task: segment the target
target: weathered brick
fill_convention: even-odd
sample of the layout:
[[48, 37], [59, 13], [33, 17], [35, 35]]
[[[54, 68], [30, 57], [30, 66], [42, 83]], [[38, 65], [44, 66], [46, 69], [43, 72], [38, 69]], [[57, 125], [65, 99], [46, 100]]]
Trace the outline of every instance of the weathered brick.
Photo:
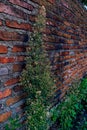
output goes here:
[[52, 4], [56, 3], [55, 2], [55, 0], [48, 0], [48, 2], [50, 2]]
[[68, 33], [72, 33], [73, 35], [74, 31], [72, 29], [68, 29], [67, 31]]
[[3, 91], [0, 91], [0, 99], [2, 99], [11, 95], [12, 92], [11, 89], [7, 89]]
[[4, 91], [3, 92], [4, 97], [10, 96], [12, 92], [11, 89], [7, 89]]
[[15, 62], [15, 57], [0, 57], [0, 63], [10, 63]]
[[14, 21], [6, 20], [6, 26], [13, 28], [17, 29], [15, 28], [20, 29], [32, 31], [32, 26], [28, 23], [19, 23], [16, 21]]
[[23, 65], [18, 64], [14, 64], [13, 67], [13, 72], [17, 72], [21, 71], [23, 67], [21, 66]]
[[18, 95], [17, 97], [13, 97], [12, 99], [12, 97], [8, 99], [7, 98], [6, 105], [9, 106], [17, 102], [21, 99]]
[[18, 56], [17, 59], [17, 61], [21, 62], [25, 60], [25, 56]]
[[18, 85], [13, 88], [14, 92], [18, 92], [23, 90], [23, 86], [20, 86]]
[[4, 85], [7, 86], [9, 86], [15, 84], [19, 82], [19, 78], [14, 78], [7, 80]]
[[18, 9], [14, 7], [9, 5], [5, 5], [5, 4], [0, 2], [0, 13], [4, 13], [17, 17], [24, 19], [27, 19], [27, 14], [26, 14], [21, 10]]
[[47, 50], [55, 50], [55, 46], [50, 44], [51, 45], [47, 44], [45, 46], [46, 51]]
[[32, 15], [30, 15], [28, 16], [29, 20], [29, 21], [34, 22], [36, 21], [36, 17]]
[[7, 0], [13, 4], [20, 5], [18, 6], [25, 7], [23, 8], [30, 10], [31, 11], [35, 8], [33, 6], [23, 1], [19, 0]]
[[0, 123], [1, 123], [7, 120], [11, 115], [11, 111], [7, 112], [6, 112], [2, 114], [0, 114]]
[[76, 40], [78, 38], [74, 35], [73, 35], [70, 37], [74, 40]]
[[6, 46], [2, 45], [0, 45], [0, 53], [2, 53], [3, 54], [8, 52], [8, 48]]
[[13, 46], [12, 52], [15, 52], [13, 53], [18, 52], [25, 52], [26, 50], [25, 46], [22, 46], [17, 45]]
[[2, 24], [2, 20], [0, 20], [0, 27]]
[[71, 35], [65, 33], [62, 35], [66, 38], [71, 38]]
[[20, 34], [19, 34], [15, 32], [1, 31], [0, 29], [0, 40], [5, 41], [24, 41], [24, 42], [28, 41], [28, 35], [26, 34], [22, 34], [24, 35]]
[[67, 9], [69, 7], [68, 2], [64, 1], [66, 0], [61, 0], [61, 1], [64, 7], [65, 6]]
[[60, 56], [64, 56], [69, 55], [69, 51], [63, 51], [65, 52], [61, 52]]
[[73, 44], [73, 40], [67, 40], [68, 45], [69, 44]]
[[14, 97], [12, 97], [8, 99], [7, 98], [6, 105], [9, 106], [21, 100], [23, 100], [21, 99], [27, 96], [24, 94], [23, 95]]
[[70, 26], [70, 23], [66, 21], [64, 21], [64, 23], [66, 26]]
[[54, 26], [54, 25], [53, 21], [49, 20], [47, 22], [46, 20], [46, 25], [53, 26]]
[[59, 29], [60, 27], [60, 30], [65, 31], [67, 27], [65, 26], [67, 25], [60, 25]]
[[57, 34], [59, 36], [63, 36], [63, 32], [58, 31]]

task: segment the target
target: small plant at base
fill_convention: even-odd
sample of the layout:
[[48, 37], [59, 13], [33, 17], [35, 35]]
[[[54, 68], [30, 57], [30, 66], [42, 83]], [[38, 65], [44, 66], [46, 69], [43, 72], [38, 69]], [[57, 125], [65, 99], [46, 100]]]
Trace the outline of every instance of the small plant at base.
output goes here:
[[[83, 79], [81, 83], [77, 84], [79, 83], [74, 84], [74, 85], [70, 90], [64, 101], [62, 101], [59, 105], [55, 107], [51, 110], [52, 116], [51, 118], [54, 123], [58, 118], [60, 123], [58, 130], [71, 130], [73, 126], [73, 123], [76, 118], [78, 112], [80, 113], [83, 108], [83, 106], [81, 102], [83, 100], [85, 101], [87, 98], [87, 79], [85, 79], [87, 78]], [[86, 123], [87, 122], [85, 122], [84, 127]], [[56, 112], [56, 117], [55, 115]], [[84, 129], [85, 130], [86, 126]]]
[[21, 127], [21, 123], [20, 125], [18, 117], [14, 118], [9, 117], [11, 118], [9, 118], [9, 123], [7, 125], [6, 123], [5, 130], [16, 130], [16, 129]]
[[82, 120], [82, 122], [77, 122], [76, 130], [87, 130], [87, 119], [84, 117]]

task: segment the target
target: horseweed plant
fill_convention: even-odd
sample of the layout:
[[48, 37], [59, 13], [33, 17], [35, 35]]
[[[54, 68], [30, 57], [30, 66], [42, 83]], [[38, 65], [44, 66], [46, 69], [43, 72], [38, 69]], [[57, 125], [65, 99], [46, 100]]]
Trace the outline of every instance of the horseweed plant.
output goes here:
[[42, 7], [40, 13], [37, 18], [37, 21], [34, 26], [34, 30], [32, 34], [31, 35], [29, 43], [29, 47], [27, 49], [26, 66], [27, 67], [23, 70], [21, 78], [21, 83], [24, 87], [24, 89], [27, 94], [26, 106], [27, 124], [27, 129], [30, 130], [48, 130], [49, 125], [50, 121], [49, 119], [49, 115], [50, 99], [53, 93], [54, 89], [54, 84], [51, 73], [50, 72], [50, 63], [48, 57], [44, 48], [45, 48], [43, 41], [43, 32], [42, 32], [45, 27], [45, 18], [44, 13], [45, 15], [45, 11], [44, 7]]

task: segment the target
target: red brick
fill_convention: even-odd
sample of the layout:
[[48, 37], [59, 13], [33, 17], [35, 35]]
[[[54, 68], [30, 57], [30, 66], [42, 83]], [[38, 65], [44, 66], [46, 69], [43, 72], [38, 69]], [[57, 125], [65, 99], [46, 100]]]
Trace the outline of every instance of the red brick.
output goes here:
[[46, 50], [55, 50], [55, 49], [54, 45], [48, 44], [46, 44], [45, 47]]
[[3, 54], [8, 52], [8, 50], [6, 46], [2, 45], [0, 45], [0, 55], [2, 53]]
[[67, 40], [68, 45], [69, 44], [73, 44], [73, 40]]
[[52, 4], [56, 3], [55, 2], [55, 0], [48, 0], [48, 2], [50, 2]]
[[56, 38], [55, 40], [55, 37], [50, 35], [50, 36], [43, 37], [43, 40], [47, 42], [55, 42]]
[[70, 29], [66, 31], [69, 33], [73, 33], [73, 31], [74, 30]]
[[0, 99], [10, 96], [12, 92], [11, 89], [7, 89], [3, 91], [0, 91]]
[[12, 21], [8, 20], [7, 19], [6, 24], [8, 27], [20, 29], [32, 31], [32, 28], [30, 24], [28, 23], [20, 23], [20, 24], [16, 21]]
[[70, 26], [70, 23], [66, 21], [64, 21], [64, 23], [66, 26]]
[[47, 19], [46, 24], [50, 26], [54, 26], [54, 25], [53, 21], [49, 20], [48, 21]]
[[64, 0], [61, 0], [61, 1], [64, 7], [65, 6], [67, 9], [69, 7], [68, 2]]
[[22, 65], [16, 64], [14, 64], [13, 67], [13, 72], [18, 72], [22, 70]]
[[62, 35], [66, 38], [71, 38], [71, 35], [65, 33]]
[[31, 5], [23, 1], [19, 0], [7, 0], [10, 2], [14, 4], [18, 5], [27, 9], [31, 11], [35, 8]]
[[25, 60], [25, 56], [18, 56], [17, 59], [17, 61], [21, 62]]
[[59, 55], [64, 56], [69, 55], [69, 51], [64, 51], [66, 52], [61, 52], [61, 54]]
[[9, 106], [21, 100], [27, 96], [24, 94], [23, 95], [14, 97], [12, 97], [8, 99], [7, 98], [6, 105]]
[[8, 106], [9, 106], [19, 101], [20, 100], [22, 99], [18, 96], [16, 97], [7, 99], [6, 104]]
[[10, 63], [15, 62], [15, 58], [13, 57], [0, 57], [0, 63]]
[[28, 17], [31, 22], [35, 22], [36, 21], [36, 17], [31, 15]]
[[73, 35], [70, 37], [75, 40], [77, 39], [77, 37]]
[[63, 36], [63, 32], [59, 32], [58, 30], [57, 35], [59, 36]]
[[14, 7], [9, 5], [5, 5], [5, 4], [0, 2], [0, 13], [4, 13], [17, 17], [24, 19], [27, 19], [27, 14], [26, 14], [21, 10], [18, 9]]
[[6, 89], [3, 93], [4, 98], [5, 97], [10, 96], [12, 92], [11, 89]]
[[9, 86], [15, 84], [19, 82], [19, 78], [11, 78], [13, 79], [8, 79], [10, 80], [6, 81], [4, 85], [7, 86]]
[[10, 32], [4, 31], [0, 31], [0, 40], [5, 41], [22, 41], [26, 40], [26, 35], [19, 34], [15, 32]]
[[6, 112], [2, 114], [0, 114], [0, 123], [1, 123], [7, 120], [11, 115], [11, 111], [7, 112]]
[[12, 52], [15, 52], [13, 53], [18, 52], [25, 52], [26, 50], [27, 49], [23, 46], [19, 46], [17, 45], [13, 47]]
[[60, 25], [60, 30], [64, 31], [65, 29], [66, 31], [66, 25]]
[[2, 25], [2, 21], [0, 19], [0, 27]]
[[23, 86], [20, 86], [18, 85], [13, 88], [14, 92], [17, 92], [15, 93], [22, 91], [23, 90]]

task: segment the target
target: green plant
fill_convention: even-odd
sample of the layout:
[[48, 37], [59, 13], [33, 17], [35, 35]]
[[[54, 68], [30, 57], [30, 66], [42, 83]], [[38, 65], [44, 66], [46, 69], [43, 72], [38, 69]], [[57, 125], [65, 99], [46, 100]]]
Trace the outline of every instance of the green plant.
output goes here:
[[27, 122], [27, 129], [30, 130], [47, 130], [49, 125], [48, 115], [49, 115], [50, 99], [53, 93], [54, 89], [54, 84], [50, 70], [50, 63], [48, 58], [47, 58], [48, 56], [44, 48], [45, 47], [43, 41], [43, 32], [42, 32], [45, 27], [45, 17], [41, 14], [45, 14], [44, 9], [42, 6], [43, 11], [40, 12], [42, 13], [38, 15], [36, 24], [34, 26], [34, 30], [32, 34], [31, 35], [29, 43], [29, 47], [27, 49], [26, 66], [27, 67], [23, 70], [21, 78], [21, 83], [24, 87], [24, 89], [27, 94], [26, 106]]
[[18, 117], [14, 118], [9, 117], [11, 118], [9, 118], [9, 123], [7, 125], [6, 123], [5, 130], [16, 130], [16, 129], [21, 127], [21, 124], [19, 122], [19, 118]]
[[43, 130], [48, 128], [47, 119], [47, 111], [45, 107], [40, 98], [40, 95], [39, 95], [35, 98], [38, 98], [30, 104], [29, 109], [27, 109], [27, 113], [28, 119], [29, 123], [28, 121], [28, 125], [27, 129], [30, 130]]
[[85, 4], [86, 6], [87, 4], [87, 0], [81, 0], [81, 2]]
[[[51, 121], [55, 122], [57, 119], [58, 117], [60, 124], [59, 129], [57, 130], [71, 130], [72, 126], [73, 128], [73, 123], [76, 118], [78, 112], [80, 112], [83, 108], [83, 106], [81, 102], [82, 100], [86, 100], [87, 96], [87, 78], [83, 79], [81, 83], [76, 82], [76, 84], [75, 82], [69, 91], [64, 101], [63, 101], [57, 106], [53, 108], [53, 112], [51, 109], [51, 115], [52, 115], [51, 119], [54, 119]], [[55, 113], [57, 114], [54, 114]]]
[[87, 130], [87, 119], [84, 117], [82, 117], [82, 121], [78, 122], [77, 123], [76, 128], [75, 126], [76, 130]]

